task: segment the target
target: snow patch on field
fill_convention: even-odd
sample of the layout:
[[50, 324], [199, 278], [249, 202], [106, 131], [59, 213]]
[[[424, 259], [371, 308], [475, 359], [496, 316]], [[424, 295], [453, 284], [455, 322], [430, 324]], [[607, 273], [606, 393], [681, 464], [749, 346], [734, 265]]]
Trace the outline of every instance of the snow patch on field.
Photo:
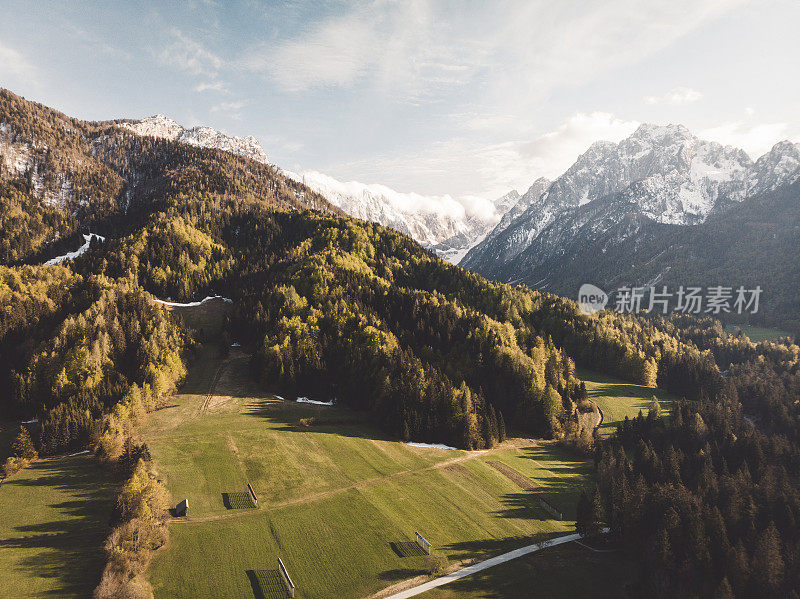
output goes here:
[[97, 238], [101, 242], [105, 242], [105, 237], [91, 233], [89, 234], [84, 234], [83, 237], [86, 242], [75, 251], [53, 258], [45, 262], [45, 265], [54, 265], [66, 260], [71, 260], [80, 256], [86, 252], [89, 248], [93, 238]]
[[174, 302], [162, 300], [157, 298], [153, 298], [156, 302], [166, 306], [177, 307], [196, 307], [201, 305], [207, 302], [218, 298], [221, 299], [227, 303], [233, 303], [233, 300], [219, 295], [213, 296], [206, 296], [203, 300], [194, 302], [184, 303]]
[[458, 448], [442, 444], [435, 444], [416, 442], [407, 442], [404, 444], [414, 447], [427, 448], [440, 449], [453, 450], [457, 450]]
[[299, 397], [295, 400], [299, 403], [306, 403], [315, 405], [334, 406], [334, 399], [327, 402], [312, 400], [306, 397]]

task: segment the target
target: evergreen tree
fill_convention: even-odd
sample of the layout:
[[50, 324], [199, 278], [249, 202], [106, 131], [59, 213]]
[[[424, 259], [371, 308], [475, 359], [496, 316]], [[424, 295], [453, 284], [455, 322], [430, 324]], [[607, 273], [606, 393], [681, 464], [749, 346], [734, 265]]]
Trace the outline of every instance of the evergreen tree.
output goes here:
[[502, 411], [498, 411], [498, 439], [502, 444], [506, 439], [506, 426]]
[[594, 491], [590, 494], [583, 490], [580, 496], [577, 508], [576, 531], [583, 537], [590, 539], [594, 539], [600, 535], [604, 521], [602, 501], [599, 488], [595, 487]]
[[30, 460], [38, 458], [38, 453], [32, 441], [28, 431], [22, 424], [19, 429], [16, 437], [12, 445], [12, 451], [15, 456], [21, 459]]
[[774, 523], [770, 524], [759, 536], [753, 554], [753, 574], [756, 581], [762, 588], [771, 591], [777, 591], [783, 582], [784, 566], [780, 537]]

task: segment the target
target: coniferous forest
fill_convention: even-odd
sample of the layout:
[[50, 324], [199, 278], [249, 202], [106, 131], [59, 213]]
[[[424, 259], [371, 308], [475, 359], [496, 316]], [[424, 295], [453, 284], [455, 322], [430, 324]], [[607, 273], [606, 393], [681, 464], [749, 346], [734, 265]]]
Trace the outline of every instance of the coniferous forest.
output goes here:
[[[694, 318], [650, 319], [608, 312], [586, 317], [573, 301], [526, 288], [495, 283], [446, 263], [399, 232], [347, 217], [316, 194], [270, 167], [233, 154], [138, 136], [111, 123], [83, 123], [2, 90], [0, 112], [6, 148], [23, 148], [33, 159], [23, 174], [0, 167], [0, 408], [11, 418], [38, 421], [30, 426], [33, 446], [44, 455], [90, 446], [103, 456], [125, 455], [126, 432], [134, 416], [154, 409], [179, 385], [194, 354], [198, 336], [152, 298], [192, 301], [215, 293], [233, 300], [224, 335], [249, 350], [253, 376], [274, 392], [335, 401], [366, 414], [383, 430], [397, 438], [480, 450], [504, 439], [507, 433], [575, 441], [581, 437], [576, 408], [586, 395], [575, 367], [585, 367], [643, 385], [662, 388], [684, 398], [671, 419], [646, 414], [625, 422], [609, 440], [593, 439], [599, 483], [593, 518], [607, 526], [640, 567], [633, 597], [794, 597], [800, 587], [800, 352], [795, 339], [758, 343], [726, 333], [715, 320]], [[82, 233], [104, 235], [77, 259], [50, 267], [42, 262], [79, 246]], [[143, 466], [129, 472], [147, 478]]]

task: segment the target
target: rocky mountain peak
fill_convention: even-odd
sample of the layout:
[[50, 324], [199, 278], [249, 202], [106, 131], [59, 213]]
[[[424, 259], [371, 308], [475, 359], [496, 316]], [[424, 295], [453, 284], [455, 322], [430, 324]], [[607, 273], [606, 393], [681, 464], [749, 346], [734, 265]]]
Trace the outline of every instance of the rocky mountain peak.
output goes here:
[[781, 185], [790, 184], [800, 179], [800, 145], [787, 140], [776, 143], [770, 150], [756, 161], [748, 177], [748, 194], [753, 195], [773, 189]]
[[743, 150], [698, 138], [682, 125], [642, 124], [630, 136], [618, 143], [596, 142], [535, 199], [523, 197], [527, 204], [523, 212], [512, 219], [506, 217], [486, 239], [467, 254], [461, 265], [489, 276], [502, 271], [509, 280], [516, 280], [531, 263], [550, 255], [558, 256], [578, 227], [596, 236], [623, 221], [626, 214], [635, 215], [637, 219], [672, 225], [695, 225], [703, 223], [713, 213], [721, 213], [747, 198], [800, 179], [800, 145], [782, 141], [755, 163]]
[[627, 140], [647, 140], [656, 143], [664, 144], [666, 141], [677, 140], [693, 140], [697, 138], [684, 126], [680, 124], [659, 125], [650, 123], [642, 123]]
[[217, 130], [207, 126], [198, 126], [186, 129], [174, 120], [162, 114], [158, 114], [138, 121], [122, 121], [118, 125], [140, 135], [156, 137], [205, 148], [213, 148], [244, 156], [265, 164], [269, 164], [268, 156], [256, 138], [252, 136], [239, 137], [227, 135]]

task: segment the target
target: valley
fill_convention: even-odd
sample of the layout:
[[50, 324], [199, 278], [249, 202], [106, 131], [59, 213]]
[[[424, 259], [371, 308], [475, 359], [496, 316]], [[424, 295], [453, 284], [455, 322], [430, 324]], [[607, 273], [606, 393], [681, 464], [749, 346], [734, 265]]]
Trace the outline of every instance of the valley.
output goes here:
[[[425, 573], [426, 561], [418, 552], [405, 553], [414, 543], [414, 530], [422, 531], [452, 566], [572, 531], [578, 494], [593, 479], [588, 461], [551, 443], [527, 439], [511, 439], [487, 451], [470, 452], [412, 447], [387, 437], [365, 422], [362, 415], [343, 408], [307, 405], [277, 399], [248, 380], [245, 355], [234, 350], [223, 362], [217, 382], [213, 376], [220, 364], [219, 349], [208, 348], [192, 370], [188, 382], [167, 408], [154, 412], [140, 434], [150, 448], [158, 474], [172, 494], [174, 502], [189, 498], [189, 516], [170, 521], [170, 543], [156, 554], [149, 575], [157, 597], [253, 596], [253, 571], [274, 571], [280, 556], [298, 588], [297, 597], [363, 597]], [[486, 462], [500, 460], [545, 489], [548, 499], [566, 513], [564, 521], [555, 520], [540, 508], [533, 497]], [[246, 491], [248, 481], [259, 498], [258, 509], [226, 509], [222, 493]], [[307, 429], [299, 425], [300, 418], [316, 419]]]
[[[0, 383], [2, 482], [0, 486], [0, 596], [50, 596], [139, 599], [286, 596], [278, 564], [286, 564], [300, 598], [385, 598], [464, 567], [520, 549], [526, 555], [430, 591], [430, 597], [513, 597], [526, 590], [560, 598], [593, 592], [601, 596], [783, 599], [800, 587], [800, 352], [796, 336], [798, 145], [781, 141], [755, 162], [741, 149], [699, 139], [682, 126], [641, 124], [620, 143], [597, 141], [563, 174], [498, 198], [479, 223], [460, 210], [450, 222], [416, 205], [388, 215], [398, 196], [370, 185], [334, 198], [271, 164], [257, 140], [199, 126], [186, 129], [166, 117], [83, 121], [0, 89]], [[733, 329], [727, 312], [656, 317], [605, 309], [587, 315], [571, 297], [570, 285], [591, 276], [606, 281], [695, 281], [752, 285], [765, 276], [764, 311]], [[460, 267], [446, 262], [471, 248]], [[543, 549], [537, 543], [556, 538], [564, 544]]]

